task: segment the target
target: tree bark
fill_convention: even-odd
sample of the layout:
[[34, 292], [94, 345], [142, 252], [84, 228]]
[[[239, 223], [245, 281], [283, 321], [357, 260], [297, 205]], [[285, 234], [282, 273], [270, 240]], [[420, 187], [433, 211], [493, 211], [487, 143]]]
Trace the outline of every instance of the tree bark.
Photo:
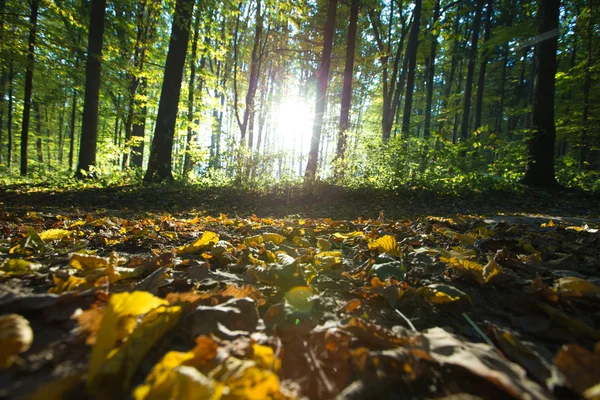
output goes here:
[[98, 116], [99, 96], [101, 77], [102, 51], [105, 13], [106, 9], [106, 0], [92, 0], [90, 20], [90, 26], [88, 38], [88, 54], [86, 66], [86, 78], [82, 127], [78, 165], [75, 174], [76, 177], [80, 179], [86, 176], [90, 171], [90, 167], [95, 165], [96, 161], [96, 155], [98, 131]]
[[428, 139], [430, 137], [432, 109], [433, 91], [434, 77], [435, 61], [437, 49], [437, 41], [438, 37], [436, 25], [440, 15], [440, 0], [435, 0], [434, 10], [432, 24], [431, 28], [432, 32], [432, 40], [429, 57], [429, 62], [427, 66], [427, 78], [426, 85], [427, 83], [426, 102], [425, 112], [424, 131], [424, 139]]
[[7, 165], [9, 172], [11, 167], [12, 162], [13, 140], [12, 126], [13, 112], [13, 90], [14, 72], [12, 59], [9, 63], [8, 88], [8, 95], [7, 128], [8, 142]]
[[[488, 59], [487, 51], [486, 51], [480, 64], [476, 99], [475, 114], [475, 124], [474, 128], [477, 129], [481, 126], [482, 122], [483, 99], [485, 86], [485, 78]], [[489, 41], [491, 34], [491, 28], [492, 6], [493, 0], [488, 0], [486, 8], [484, 31], [484, 44]]]
[[70, 130], [69, 145], [69, 170], [72, 171], [73, 167], [74, 156], [75, 138], [76, 121], [77, 107], [77, 90], [73, 87], [73, 93], [71, 101]]
[[329, 0], [328, 4], [327, 19], [324, 34], [324, 43], [322, 53], [322, 58], [318, 73], [318, 84], [316, 93], [315, 114], [311, 142], [305, 174], [305, 181], [311, 182], [315, 180], [318, 161], [318, 154], [326, 105], [326, 98], [329, 79], [329, 72], [331, 60], [331, 56], [335, 26], [335, 21], [337, 4], [337, 0]]
[[[140, 112], [134, 119], [132, 131], [132, 137], [136, 138], [135, 144], [132, 149], [131, 163], [135, 166], [141, 169], [143, 167], [144, 147], [145, 127], [145, 123], [147, 115], [147, 102], [144, 100], [136, 100], [134, 107]], [[141, 97], [145, 97], [147, 90], [147, 82], [144, 78], [140, 83], [140, 87], [139, 89]]]
[[[190, 75], [188, 85], [188, 99], [187, 122], [187, 134], [185, 144], [185, 148], [183, 166], [183, 178], [187, 180], [187, 176], [192, 167], [191, 158], [191, 146], [193, 137], [194, 111], [194, 96], [196, 73], [196, 65], [201, 13], [200, 15], [200, 7], [197, 7], [194, 18], [194, 28], [192, 42], [190, 66]], [[204, 56], [201, 62], [202, 64], [204, 61]], [[198, 93], [202, 93], [200, 89]]]
[[474, 18], [469, 60], [467, 70], [462, 121], [460, 135], [463, 142], [466, 142], [468, 137], [471, 106], [471, 101], [474, 77], [475, 66], [477, 54], [477, 49], [479, 37], [481, 21], [481, 16], [484, 0], [477, 0], [476, 9]]
[[594, 10], [592, 6], [589, 12], [590, 12], [587, 29], [587, 49], [586, 64], [584, 76], [583, 95], [583, 104], [582, 123], [579, 146], [579, 170], [583, 169], [585, 165], [589, 146], [588, 145], [589, 115], [590, 107], [590, 100], [589, 98], [592, 81], [591, 71], [593, 67], [593, 48], [594, 28], [593, 21]]
[[347, 131], [349, 128], [349, 118], [352, 94], [352, 87], [354, 63], [356, 44], [356, 37], [360, 4], [360, 0], [351, 0], [350, 21], [348, 31], [346, 55], [344, 73], [344, 77], [342, 93], [340, 119], [337, 146], [337, 158], [341, 160], [344, 159], [347, 142]]
[[532, 136], [528, 144], [528, 164], [522, 183], [529, 186], [549, 188], [558, 186], [555, 176], [554, 155], [554, 148], [556, 133], [554, 117], [555, 76], [557, 68], [557, 57], [559, 17], [560, 11], [560, 0], [539, 0], [537, 20], [538, 34], [551, 35], [537, 44], [535, 63], [535, 72], [532, 115]]
[[175, 10], [164, 75], [154, 136], [152, 142], [148, 168], [144, 178], [144, 182], [152, 182], [173, 181], [172, 168], [172, 153], [175, 127], [181, 86], [189, 36], [189, 31], [194, 4], [194, 0], [177, 0]]
[[30, 28], [29, 32], [27, 58], [27, 64], [25, 78], [25, 88], [22, 123], [21, 138], [21, 159], [20, 172], [23, 177], [28, 174], [28, 139], [31, 108], [31, 100], [33, 85], [33, 74], [35, 58], [35, 47], [37, 32], [37, 24], [39, 0], [31, 0]]
[[422, 0], [415, 0], [414, 17], [408, 44], [407, 49], [409, 59], [406, 94], [404, 100], [404, 107], [402, 127], [401, 131], [405, 139], [408, 138], [412, 108], [412, 103], [414, 90], [416, 62], [419, 40], [418, 40], [420, 25], [422, 2]]

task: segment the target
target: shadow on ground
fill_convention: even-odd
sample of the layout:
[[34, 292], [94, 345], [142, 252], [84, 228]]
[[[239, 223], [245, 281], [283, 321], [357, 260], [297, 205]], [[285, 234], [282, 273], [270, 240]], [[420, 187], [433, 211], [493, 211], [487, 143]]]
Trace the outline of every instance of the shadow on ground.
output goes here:
[[386, 218], [402, 219], [423, 215], [449, 216], [459, 214], [494, 215], [501, 213], [516, 213], [590, 217], [598, 217], [600, 210], [600, 195], [573, 191], [548, 192], [528, 189], [517, 192], [500, 192], [472, 193], [461, 195], [436, 193], [420, 189], [414, 190], [403, 189], [395, 192], [377, 190], [349, 189], [326, 185], [320, 185], [310, 189], [297, 187], [267, 192], [218, 187], [199, 187], [178, 185], [142, 186], [125, 186], [71, 190], [57, 190], [41, 186], [12, 186], [0, 187], [0, 207], [8, 211], [24, 211], [28, 210], [43, 211], [78, 209], [83, 212], [101, 210], [130, 213], [153, 212], [165, 212], [177, 214], [195, 212], [217, 215], [221, 213], [243, 216], [251, 215], [281, 217], [294, 214], [309, 217], [329, 217], [334, 219], [375, 218], [384, 210]]

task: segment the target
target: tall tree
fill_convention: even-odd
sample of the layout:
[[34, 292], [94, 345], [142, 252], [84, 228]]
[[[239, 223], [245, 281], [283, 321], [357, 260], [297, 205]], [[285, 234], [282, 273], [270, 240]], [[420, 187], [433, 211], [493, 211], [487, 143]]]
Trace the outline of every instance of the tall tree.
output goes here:
[[555, 76], [557, 69], [557, 55], [559, 28], [560, 0], [540, 0], [538, 4], [537, 17], [537, 25], [538, 33], [536, 49], [534, 86], [533, 93], [532, 122], [532, 135], [528, 144], [528, 164], [522, 183], [529, 186], [549, 188], [558, 186], [555, 176], [554, 150], [556, 131], [554, 116]]
[[331, 56], [335, 26], [335, 21], [337, 4], [337, 0], [329, 0], [328, 4], [327, 19], [324, 32], [324, 38], [321, 63], [317, 73], [318, 81], [315, 106], [315, 116], [307, 165], [305, 172], [305, 181], [315, 181], [316, 173], [318, 162], [318, 153], [322, 130], [326, 103], [326, 98], [329, 79], [329, 72], [331, 61]]
[[342, 94], [340, 118], [337, 147], [337, 156], [340, 160], [344, 158], [347, 142], [347, 131], [349, 127], [349, 120], [352, 92], [352, 86], [354, 65], [354, 61], [356, 46], [356, 37], [359, 12], [360, 0], [351, 0], [350, 19], [348, 32], [346, 53]]
[[[484, 53], [480, 64], [477, 91], [475, 111], [475, 124], [474, 128], [477, 129], [481, 126], [483, 105], [483, 101], [485, 85], [485, 79], [488, 61], [488, 57], [489, 49], [484, 48]], [[484, 44], [488, 44], [491, 34], [491, 24], [493, 8], [493, 0], [487, 0], [484, 30]]]
[[588, 140], [590, 105], [590, 91], [592, 84], [593, 52], [594, 48], [593, 41], [595, 35], [594, 26], [594, 21], [595, 5], [590, 5], [587, 18], [586, 56], [584, 77], [583, 90], [583, 104], [582, 123], [579, 146], [579, 169], [583, 168], [585, 164], [589, 147]]
[[481, 16], [485, 0], [477, 0], [476, 9], [473, 21], [472, 35], [467, 73], [465, 87], [462, 120], [460, 134], [462, 140], [466, 142], [468, 136], [471, 105], [471, 101], [477, 52], [478, 43], [481, 23]]
[[8, 140], [7, 147], [8, 145], [7, 160], [7, 166], [10, 171], [12, 161], [13, 141], [12, 125], [13, 111], [13, 90], [14, 72], [12, 59], [9, 63], [8, 88], [8, 95], [7, 128]]
[[382, 79], [383, 97], [382, 120], [382, 140], [387, 141], [390, 137], [400, 97], [400, 94], [404, 87], [405, 78], [408, 61], [408, 52], [406, 52], [403, 62], [402, 69], [402, 73], [398, 77], [400, 70], [400, 61], [404, 46], [405, 39], [409, 31], [407, 26], [406, 19], [402, 14], [402, 2], [399, 4], [401, 28], [400, 33], [400, 39], [396, 47], [393, 59], [392, 72], [390, 77], [389, 68], [389, 63], [393, 48], [392, 37], [392, 29], [395, 24], [394, 13], [394, 8], [395, 2], [390, 2], [390, 11], [388, 19], [387, 36], [387, 42], [384, 41], [384, 37], [380, 28], [380, 19], [374, 12], [372, 8], [368, 8], [368, 15], [373, 31], [379, 55], [378, 57], [382, 66]]
[[106, 6], [106, 0], [92, 0], [91, 6], [90, 23], [88, 38], [88, 52], [86, 66], [86, 77], [84, 101], [82, 128], [78, 166], [75, 175], [77, 178], [82, 178], [90, 172], [90, 167], [95, 165], [96, 161], [96, 153], [98, 133], [98, 116], [99, 96], [101, 76], [102, 52]]
[[144, 177], [145, 182], [154, 182], [173, 181], [172, 168], [172, 153], [175, 127], [186, 55], [189, 38], [189, 34], [194, 4], [194, 0], [177, 0], [176, 2], [166, 62], [154, 136], [152, 141], [148, 167]]
[[415, 78], [416, 63], [419, 40], [419, 34], [421, 14], [422, 4], [422, 0], [416, 0], [413, 15], [413, 22], [411, 28], [407, 50], [407, 56], [409, 60], [407, 78], [407, 84], [404, 107], [402, 126], [402, 133], [405, 138], [408, 137], [410, 125]]
[[37, 32], [37, 25], [39, 0], [31, 0], [30, 5], [30, 21], [27, 56], [27, 62], [25, 78], [25, 89], [23, 109], [21, 137], [21, 159], [20, 172], [24, 177], [28, 172], [28, 143], [29, 127], [31, 111], [31, 100], [33, 85], [33, 76], [35, 57], [35, 48]]
[[435, 63], [437, 48], [438, 33], [439, 31], [437, 25], [440, 14], [440, 0], [435, 0], [432, 24], [431, 25], [431, 43], [430, 52], [426, 66], [427, 70], [426, 91], [425, 122], [424, 120], [424, 138], [428, 138], [430, 136], [432, 108]]

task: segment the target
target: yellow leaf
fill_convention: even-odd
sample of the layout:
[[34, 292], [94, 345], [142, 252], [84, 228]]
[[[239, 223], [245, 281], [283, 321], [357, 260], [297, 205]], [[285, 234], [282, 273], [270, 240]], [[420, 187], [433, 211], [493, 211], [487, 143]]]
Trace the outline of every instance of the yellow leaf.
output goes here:
[[219, 241], [219, 237], [216, 233], [209, 231], [204, 231], [201, 237], [193, 242], [189, 244], [182, 246], [176, 248], [176, 253], [181, 254], [199, 251], [211, 247]]
[[377, 250], [381, 253], [387, 253], [394, 256], [400, 256], [400, 249], [397, 243], [396, 238], [390, 235], [386, 235], [372, 241], [367, 245], [370, 250]]
[[334, 233], [333, 236], [338, 239], [344, 239], [344, 240], [353, 238], [358, 237], [363, 237], [365, 236], [363, 232], [359, 231], [353, 231], [355, 232], [345, 233]]
[[137, 318], [162, 305], [168, 305], [167, 301], [154, 296], [147, 292], [136, 291], [131, 293], [125, 293], [113, 294], [110, 299], [105, 310], [101, 326], [97, 336], [96, 342], [93, 348], [89, 365], [88, 381], [92, 381], [109, 354], [114, 348], [118, 341], [128, 337], [133, 331], [135, 327]]
[[256, 236], [251, 236], [244, 239], [244, 244], [248, 245], [257, 244], [261, 244], [265, 241], [264, 240], [262, 235], [254, 235]]
[[86, 289], [91, 287], [86, 279], [77, 277], [71, 274], [66, 280], [64, 280], [57, 276], [53, 274], [53, 280], [54, 286], [48, 290], [48, 293], [60, 294], [61, 293], [74, 290], [80, 287], [85, 286]]
[[164, 355], [161, 361], [154, 365], [150, 373], [146, 378], [145, 382], [134, 389], [132, 397], [136, 400], [149, 400], [154, 399], [158, 400], [165, 399], [169, 399], [172, 392], [175, 379], [174, 369], [193, 357], [191, 352], [186, 353], [171, 351]]
[[177, 375], [176, 368], [183, 365], [188, 366], [199, 367], [212, 360], [216, 356], [218, 345], [211, 339], [205, 336], [201, 336], [196, 339], [197, 346], [193, 350], [185, 353], [172, 351], [167, 353], [153, 368], [144, 383], [135, 388], [133, 392], [133, 398], [137, 400], [149, 400], [176, 399], [181, 398], [176, 396]]
[[584, 279], [576, 277], [562, 277], [564, 278], [557, 279], [554, 284], [554, 291], [555, 291], [564, 296], [573, 295], [571, 296], [591, 295], [600, 294], [600, 288], [592, 283]]
[[285, 239], [285, 237], [279, 234], [273, 233], [266, 233], [262, 235], [264, 241], [267, 242], [271, 241], [272, 242], [276, 245], [278, 245], [282, 243]]
[[549, 222], [547, 223], [543, 223], [542, 222], [541, 227], [554, 227], [557, 225], [552, 221], [554, 220], [549, 220]]
[[71, 235], [72, 231], [60, 229], [50, 229], [45, 231], [44, 231], [39, 234], [40, 238], [45, 241], [49, 241], [58, 240], [68, 236]]
[[440, 260], [447, 263], [451, 267], [455, 269], [458, 273], [464, 276], [469, 277], [474, 280], [482, 286], [486, 281], [483, 276], [483, 272], [484, 266], [476, 262], [471, 261], [464, 259], [461, 260], [454, 258], [447, 259], [442, 257]]
[[33, 332], [29, 324], [29, 321], [20, 315], [16, 314], [7, 314], [0, 317], [0, 369], [5, 369], [10, 367], [13, 363], [17, 355], [29, 349], [33, 341]]
[[341, 263], [343, 255], [341, 251], [325, 251], [319, 253], [314, 256], [314, 263], [316, 267], [323, 268], [328, 268]]
[[0, 266], [0, 272], [6, 273], [8, 275], [21, 275], [28, 274], [35, 271], [40, 268], [40, 265], [23, 259], [6, 259]]
[[425, 296], [427, 300], [434, 304], [445, 304], [454, 302], [460, 300], [467, 300], [470, 304], [471, 300], [469, 295], [452, 286], [443, 284], [431, 284], [426, 287], [427, 291], [425, 292]]
[[109, 264], [109, 259], [93, 255], [88, 255], [77, 253], [71, 253], [69, 261], [69, 265], [74, 268], [85, 271], [90, 271], [101, 268], [106, 268]]
[[180, 366], [174, 369], [175, 380], [175, 384], [171, 394], [170, 398], [174, 400], [193, 400], [197, 399], [216, 400], [222, 398], [223, 388], [223, 384], [219, 383], [203, 374], [193, 367]]
[[311, 246], [309, 241], [305, 238], [298, 236], [294, 236], [292, 240], [293, 240], [294, 244], [295, 244], [299, 247], [303, 248], [307, 248]]
[[[88, 387], [99, 397], [111, 398], [120, 397], [127, 392], [137, 368], [152, 346], [170, 329], [178, 323], [182, 310], [180, 306], [159, 306], [146, 314], [138, 326], [124, 344], [110, 352], [93, 374], [88, 374]], [[101, 339], [102, 327], [96, 342], [96, 346]]]
[[482, 272], [482, 276], [485, 283], [487, 283], [496, 276], [500, 274], [503, 270], [503, 268], [495, 261], [493, 257], [490, 257], [487, 264], [484, 267]]
[[276, 397], [280, 394], [279, 379], [277, 375], [271, 371], [260, 369], [256, 367], [251, 367], [244, 370], [242, 374], [232, 374], [231, 377], [224, 382], [230, 389], [228, 398], [264, 399]]
[[281, 361], [276, 357], [272, 348], [267, 346], [257, 344], [253, 344], [253, 360], [256, 362], [257, 366], [263, 369], [270, 369], [276, 371], [280, 369], [281, 365]]

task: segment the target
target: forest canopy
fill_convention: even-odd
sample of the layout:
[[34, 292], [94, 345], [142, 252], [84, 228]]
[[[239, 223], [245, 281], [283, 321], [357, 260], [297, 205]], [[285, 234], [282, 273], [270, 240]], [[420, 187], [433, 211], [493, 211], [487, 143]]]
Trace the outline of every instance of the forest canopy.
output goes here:
[[600, 125], [594, 109], [598, 101], [599, 0], [478, 1], [420, 0], [413, 2], [378, 0], [225, 1], [75, 0], [0, 0], [0, 170], [5, 177], [94, 176], [118, 180], [173, 181], [256, 184], [320, 179], [347, 186], [371, 186], [387, 189], [403, 185], [451, 188], [462, 185], [509, 185], [520, 181], [531, 186], [572, 186], [590, 190], [599, 189], [600, 151]]

